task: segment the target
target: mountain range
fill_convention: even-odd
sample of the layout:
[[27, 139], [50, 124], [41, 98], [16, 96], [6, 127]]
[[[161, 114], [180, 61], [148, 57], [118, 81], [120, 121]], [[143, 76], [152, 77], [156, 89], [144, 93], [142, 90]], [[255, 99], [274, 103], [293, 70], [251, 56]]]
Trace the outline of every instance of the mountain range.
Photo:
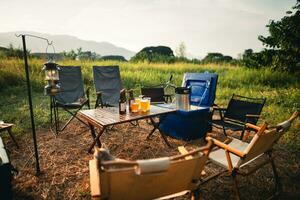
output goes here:
[[[135, 55], [135, 52], [129, 50], [125, 48], [119, 47], [111, 43], [107, 42], [101, 42], [91, 41], [80, 39], [74, 36], [66, 35], [55, 35], [36, 32], [20, 31], [15, 32], [0, 32], [0, 47], [7, 47], [11, 44], [16, 48], [22, 48], [22, 39], [17, 37], [16, 38], [16, 34], [28, 34], [35, 35], [41, 37], [47, 38], [49, 41], [53, 41], [53, 44], [55, 48], [55, 52], [57, 53], [65, 51], [69, 51], [73, 49], [75, 51], [81, 47], [83, 51], [91, 51], [101, 55], [101, 56], [108, 55], [120, 55], [128, 59]], [[47, 43], [35, 38], [26, 37], [26, 43], [27, 49], [34, 53], [46, 53]], [[49, 47], [47, 51], [53, 53], [53, 49]]]

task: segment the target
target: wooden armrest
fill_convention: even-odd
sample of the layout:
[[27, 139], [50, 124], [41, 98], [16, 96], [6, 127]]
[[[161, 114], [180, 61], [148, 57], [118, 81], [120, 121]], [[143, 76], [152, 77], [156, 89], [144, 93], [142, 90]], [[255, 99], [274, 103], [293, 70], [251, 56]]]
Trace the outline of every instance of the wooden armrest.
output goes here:
[[261, 129], [261, 127], [248, 123], [245, 124], [246, 127], [251, 128], [257, 131]]
[[246, 118], [260, 118], [260, 115], [246, 114]]
[[[179, 152], [183, 155], [189, 153], [185, 147], [183, 146], [179, 146], [178, 149]], [[192, 156], [188, 156], [184, 158], [187, 160], [192, 159]]]
[[207, 138], [206, 136], [206, 140], [210, 140], [211, 139], [214, 143], [217, 146], [234, 154], [242, 158], [246, 155], [246, 154], [234, 148], [233, 148], [226, 144], [216, 139], [212, 138], [208, 136]]

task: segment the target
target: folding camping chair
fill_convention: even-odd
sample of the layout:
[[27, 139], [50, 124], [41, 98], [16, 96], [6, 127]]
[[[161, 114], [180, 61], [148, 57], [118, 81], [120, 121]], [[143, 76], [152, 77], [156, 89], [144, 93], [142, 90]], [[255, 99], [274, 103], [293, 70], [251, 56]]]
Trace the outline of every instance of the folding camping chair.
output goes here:
[[213, 144], [210, 140], [205, 147], [180, 155], [175, 156], [144, 160], [130, 161], [119, 159], [115, 159], [106, 151], [102, 149], [97, 153], [94, 154], [95, 158], [89, 161], [91, 196], [101, 199], [133, 199], [152, 199], [161, 197], [170, 198], [174, 197], [178, 195], [183, 195], [190, 191], [195, 200], [199, 198], [199, 186], [201, 174]]
[[190, 98], [190, 104], [192, 105], [204, 107], [209, 107], [213, 106], [216, 94], [217, 83], [218, 79], [218, 75], [214, 73], [205, 72], [203, 73], [185, 73], [183, 78], [182, 87], [187, 87], [191, 89]]
[[169, 114], [161, 118], [160, 129], [163, 133], [170, 136], [174, 138], [185, 140], [191, 140], [201, 138], [210, 130], [209, 124], [207, 122], [211, 117], [210, 107], [214, 104], [216, 89], [217, 84], [218, 76], [217, 74], [205, 72], [206, 73], [188, 73], [184, 74], [182, 86], [191, 88], [190, 100], [190, 104], [194, 106], [197, 109], [192, 109], [188, 111], [183, 110], [179, 110], [174, 113]]
[[[237, 199], [240, 199], [240, 197], [238, 189], [238, 185], [236, 177], [238, 175], [247, 176], [259, 169], [266, 164], [269, 163], [271, 164], [274, 175], [275, 181], [275, 190], [274, 194], [280, 191], [281, 185], [276, 169], [272, 152], [274, 144], [278, 141], [283, 134], [290, 128], [292, 122], [299, 116], [299, 112], [294, 112], [292, 116], [287, 120], [273, 127], [268, 127], [267, 123], [263, 123], [261, 127], [251, 124], [247, 123], [246, 126], [255, 130], [257, 132], [249, 143], [234, 138], [228, 138], [226, 143], [224, 143], [218, 140], [208, 137], [206, 138], [208, 141], [213, 140], [215, 145], [219, 147], [216, 151], [212, 151], [210, 154], [210, 160], [219, 166], [225, 169], [225, 170], [205, 180], [207, 181], [225, 172], [229, 172], [231, 176], [232, 180], [234, 184], [234, 189]], [[243, 170], [248, 167], [247, 171]]]
[[167, 82], [157, 86], [149, 87], [143, 87], [141, 88], [141, 92], [142, 96], [150, 97], [151, 99], [151, 103], [154, 104], [167, 103], [171, 103], [172, 101], [172, 95], [168, 94], [165, 94], [165, 92], [166, 88], [171, 87], [175, 88], [176, 86], [171, 83], [173, 76], [174, 75], [171, 75]]
[[101, 107], [106, 106], [111, 106], [115, 107], [118, 106], [120, 96], [120, 92], [123, 87], [121, 81], [119, 66], [93, 66], [93, 71], [94, 83], [96, 91], [97, 97], [95, 105], [95, 109], [96, 108], [100, 105]]
[[[65, 129], [75, 117], [77, 119], [81, 122], [86, 125], [86, 123], [76, 116], [78, 111], [86, 105], [90, 108], [89, 95], [89, 87], [86, 91], [86, 95], [85, 95], [83, 79], [82, 80], [81, 66], [60, 66], [59, 77], [60, 92], [54, 96], [51, 100], [51, 126], [53, 123], [53, 115], [54, 113], [55, 133], [57, 134]], [[62, 128], [60, 128], [58, 107], [62, 109], [71, 115], [71, 118], [64, 124]]]
[[260, 114], [266, 101], [266, 98], [254, 98], [246, 97], [234, 94], [233, 95], [228, 104], [227, 108], [214, 107], [214, 111], [219, 111], [220, 119], [214, 120], [211, 121], [212, 125], [217, 128], [222, 129], [225, 136], [227, 136], [226, 129], [230, 129], [234, 131], [242, 131], [240, 138], [242, 139], [245, 131], [252, 130], [244, 125], [247, 123], [256, 124], [260, 116]]

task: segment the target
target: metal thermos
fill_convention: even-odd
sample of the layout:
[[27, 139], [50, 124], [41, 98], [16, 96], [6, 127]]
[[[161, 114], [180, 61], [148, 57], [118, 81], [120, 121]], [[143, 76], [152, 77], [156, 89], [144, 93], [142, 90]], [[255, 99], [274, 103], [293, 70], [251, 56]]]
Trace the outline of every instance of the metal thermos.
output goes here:
[[180, 110], [189, 110], [190, 106], [190, 101], [189, 103], [190, 95], [190, 88], [184, 87], [178, 87], [176, 88], [175, 89], [175, 93], [176, 93], [175, 97], [176, 101], [176, 108]]

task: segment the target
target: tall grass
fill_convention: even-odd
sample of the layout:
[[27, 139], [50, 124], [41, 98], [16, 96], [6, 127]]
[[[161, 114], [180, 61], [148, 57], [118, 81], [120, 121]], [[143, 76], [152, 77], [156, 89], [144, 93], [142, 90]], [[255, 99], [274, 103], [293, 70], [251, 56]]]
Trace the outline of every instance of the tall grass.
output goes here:
[[[201, 72], [208, 71], [217, 73], [219, 77], [215, 103], [225, 106], [233, 93], [253, 97], [267, 97], [267, 102], [262, 114], [262, 120], [266, 120], [271, 123], [276, 123], [285, 119], [295, 110], [299, 110], [300, 106], [300, 80], [299, 75], [291, 74], [284, 72], [275, 72], [268, 69], [251, 69], [226, 65], [209, 64], [201, 65], [183, 63], [167, 64], [159, 64], [139, 63], [135, 64], [127, 62], [103, 61], [99, 62], [85, 61], [61, 61], [59, 65], [75, 65], [82, 66], [82, 70], [85, 84], [93, 89], [92, 72], [92, 66], [119, 65], [120, 67], [122, 80], [125, 87], [135, 89], [137, 95], [141, 86], [148, 86], [161, 84], [167, 80], [172, 73], [173, 75], [173, 83], [177, 85], [181, 85], [182, 77], [185, 72]], [[16, 131], [20, 133], [24, 132], [30, 127], [28, 107], [25, 83], [24, 64], [22, 60], [16, 59], [8, 59], [6, 60], [0, 60], [0, 90], [1, 94], [0, 103], [0, 120], [10, 121], [17, 124]], [[49, 98], [43, 95], [44, 80], [44, 75], [41, 69], [44, 61], [39, 59], [32, 59], [29, 61], [33, 91], [33, 96], [35, 111], [35, 117], [38, 127], [45, 127], [49, 126]], [[287, 136], [289, 143], [298, 144], [300, 147], [300, 136], [296, 135], [296, 130], [300, 128], [300, 122]], [[92, 102], [96, 99], [92, 91]]]

